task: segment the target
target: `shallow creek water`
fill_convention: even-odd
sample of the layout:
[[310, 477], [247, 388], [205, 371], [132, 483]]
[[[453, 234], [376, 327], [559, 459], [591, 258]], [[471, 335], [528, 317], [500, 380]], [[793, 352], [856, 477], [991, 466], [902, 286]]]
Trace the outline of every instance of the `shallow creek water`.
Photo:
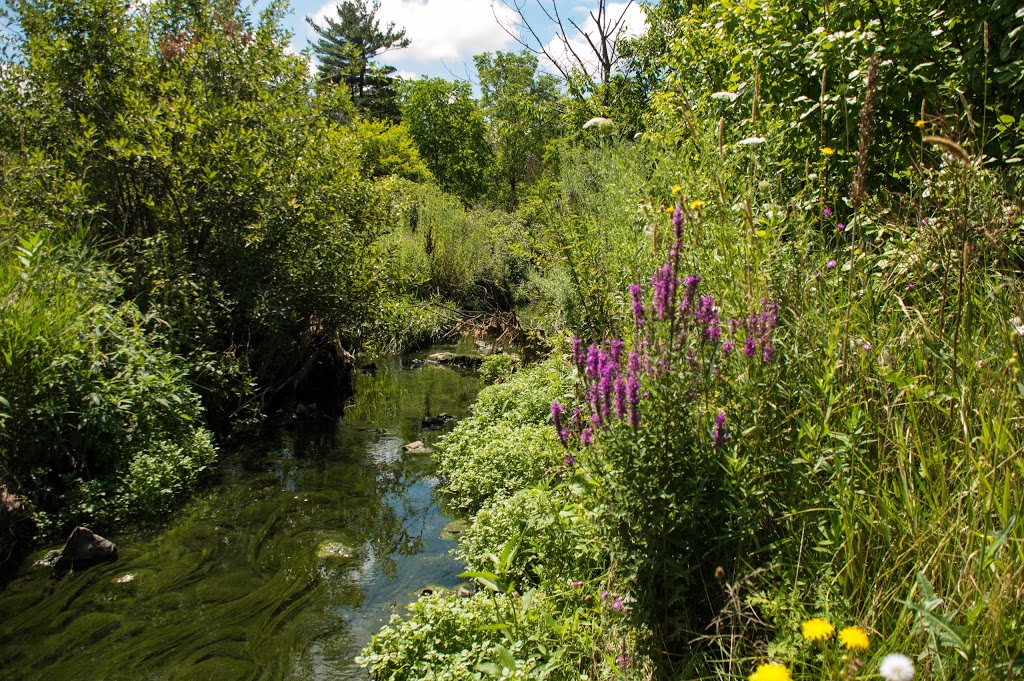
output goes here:
[[46, 550], [30, 557], [0, 595], [0, 679], [23, 681], [180, 679], [191, 681], [366, 679], [352, 660], [376, 629], [427, 585], [455, 586], [461, 567], [449, 553], [455, 542], [443, 530], [450, 521], [437, 503], [433, 462], [428, 454], [403, 454], [402, 444], [420, 439], [430, 446], [442, 433], [421, 428], [421, 417], [443, 412], [462, 418], [478, 389], [477, 378], [432, 365], [409, 369], [409, 358], [377, 360], [378, 374], [356, 376], [354, 400], [339, 419], [313, 425], [302, 423], [274, 430], [259, 441], [224, 454], [220, 480], [162, 526], [106, 535], [118, 544], [119, 559], [53, 580], [48, 569], [31, 566]]

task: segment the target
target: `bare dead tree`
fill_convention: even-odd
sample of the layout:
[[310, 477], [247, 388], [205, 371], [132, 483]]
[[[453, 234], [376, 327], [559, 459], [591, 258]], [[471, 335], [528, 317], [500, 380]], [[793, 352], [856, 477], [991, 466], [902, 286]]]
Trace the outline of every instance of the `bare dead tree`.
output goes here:
[[[552, 64], [568, 83], [573, 75], [585, 78], [588, 94], [602, 89], [605, 93], [620, 59], [617, 43], [626, 27], [625, 16], [635, 0], [627, 0], [621, 12], [609, 13], [610, 0], [598, 0], [598, 6], [588, 14], [592, 27], [586, 21], [583, 28], [572, 18], [562, 15], [555, 0], [492, 0], [492, 8], [497, 22], [520, 46]], [[554, 44], [561, 48], [562, 54], [557, 54], [557, 48], [542, 40], [538, 33], [539, 28], [527, 18], [527, 11], [535, 6], [555, 29]], [[509, 21], [498, 14], [499, 5], [511, 11], [513, 18]], [[586, 50], [573, 44], [577, 36], [582, 37], [586, 44]]]

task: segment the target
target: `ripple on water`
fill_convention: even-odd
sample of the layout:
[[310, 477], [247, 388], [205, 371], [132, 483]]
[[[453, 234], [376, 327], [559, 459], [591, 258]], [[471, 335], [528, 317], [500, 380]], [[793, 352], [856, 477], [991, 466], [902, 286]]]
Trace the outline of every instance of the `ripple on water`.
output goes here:
[[0, 679], [70, 681], [169, 679], [230, 681], [245, 679], [365, 679], [351, 660], [397, 604], [410, 601], [423, 585], [455, 586], [461, 567], [450, 555], [451, 537], [440, 532], [451, 521], [434, 502], [434, 467], [429, 455], [402, 453], [402, 445], [418, 439], [431, 447], [441, 433], [421, 430], [422, 416], [445, 412], [463, 417], [479, 386], [475, 378], [436, 366], [404, 371], [397, 359], [377, 360], [377, 376], [357, 376], [355, 401], [337, 423], [284, 428], [225, 457], [220, 485], [202, 492], [161, 529], [139, 529], [116, 536], [120, 559], [53, 581], [47, 569], [31, 568], [31, 559], [0, 595]]

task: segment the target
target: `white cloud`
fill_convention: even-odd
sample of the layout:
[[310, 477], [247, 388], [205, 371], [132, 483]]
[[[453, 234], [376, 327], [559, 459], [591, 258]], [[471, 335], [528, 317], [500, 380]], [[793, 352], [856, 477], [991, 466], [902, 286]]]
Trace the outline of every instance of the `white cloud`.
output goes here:
[[[564, 22], [568, 31], [568, 48], [557, 35], [545, 45], [545, 51], [558, 63], [571, 68], [577, 65], [576, 59], [571, 56], [569, 48], [583, 61], [588, 73], [594, 76], [598, 75], [598, 63], [593, 50], [584, 35], [588, 33], [597, 45], [599, 35], [597, 24], [590, 13], [596, 11], [596, 7], [576, 7], [578, 17], [574, 19], [583, 32], [573, 30], [567, 18]], [[636, 1], [630, 4], [611, 2], [606, 5], [606, 25], [613, 26], [621, 15], [622, 23], [619, 29], [619, 38], [632, 37], [643, 34], [647, 30], [644, 12]], [[550, 65], [548, 69], [554, 71], [554, 66]]]
[[[404, 28], [411, 43], [409, 47], [387, 53], [383, 58], [386, 63], [414, 70], [417, 64], [439, 60], [460, 61], [481, 52], [509, 49], [514, 41], [495, 20], [495, 11], [503, 24], [511, 24], [512, 20], [508, 9], [497, 3], [492, 11], [491, 3], [486, 0], [382, 0], [377, 16], [383, 28], [392, 21], [398, 29]], [[336, 2], [330, 2], [322, 7], [312, 18], [319, 25], [325, 24], [325, 16], [336, 16]]]

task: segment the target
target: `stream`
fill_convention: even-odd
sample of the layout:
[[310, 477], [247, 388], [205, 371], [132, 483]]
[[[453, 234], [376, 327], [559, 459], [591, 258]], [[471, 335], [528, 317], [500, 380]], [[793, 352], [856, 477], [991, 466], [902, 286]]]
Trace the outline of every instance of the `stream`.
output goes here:
[[220, 478], [160, 526], [104, 534], [118, 545], [119, 559], [54, 580], [48, 568], [32, 566], [52, 545], [31, 555], [0, 594], [0, 680], [96, 681], [158, 679], [200, 681], [365, 679], [369, 676], [352, 661], [376, 630], [428, 585], [456, 586], [461, 566], [450, 554], [455, 539], [445, 529], [452, 520], [439, 505], [431, 455], [403, 453], [402, 445], [418, 439], [431, 446], [444, 431], [422, 428], [422, 417], [444, 413], [463, 418], [479, 387], [477, 377], [428, 363], [412, 369], [410, 357], [376, 359], [377, 374], [355, 376], [355, 395], [341, 418], [276, 428], [237, 450], [223, 452]]

